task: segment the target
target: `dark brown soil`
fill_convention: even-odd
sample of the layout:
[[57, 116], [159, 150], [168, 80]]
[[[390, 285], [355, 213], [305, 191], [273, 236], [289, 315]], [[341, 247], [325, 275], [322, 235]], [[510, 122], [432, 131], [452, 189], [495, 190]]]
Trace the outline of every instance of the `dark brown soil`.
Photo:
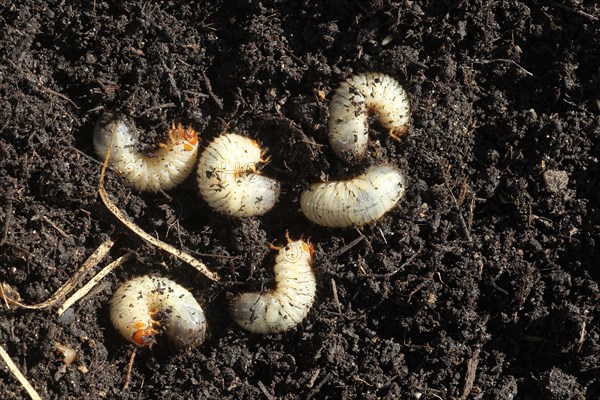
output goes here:
[[[457, 399], [600, 399], [600, 190], [600, 7], [592, 0], [522, 1], [368, 1], [251, 2], [47, 1], [2, 1], [0, 21], [0, 280], [17, 289], [26, 304], [41, 302], [68, 280], [100, 243], [110, 237], [118, 241], [109, 258], [114, 260], [131, 248], [137, 256], [101, 282], [92, 293], [74, 306], [72, 318], [57, 319], [56, 309], [38, 310], [0, 309], [0, 342], [44, 399], [332, 398]], [[148, 145], [157, 143], [173, 120], [200, 130], [203, 145], [228, 128], [262, 141], [272, 158], [264, 173], [282, 180], [284, 192], [276, 208], [262, 218], [236, 220], [214, 213], [198, 198], [193, 178], [169, 194], [139, 194], [128, 188], [119, 174], [108, 171], [107, 188], [121, 209], [149, 233], [198, 256], [224, 279], [216, 285], [185, 264], [133, 237], [106, 209], [96, 194], [100, 165], [90, 143], [93, 126], [105, 114], [129, 115], [148, 134], [141, 139]], [[409, 136], [397, 143], [374, 125], [368, 163], [385, 161], [399, 164], [410, 177], [410, 188], [400, 207], [364, 229], [331, 230], [310, 224], [299, 211], [298, 196], [307, 183], [356, 175], [364, 166], [347, 166], [330, 151], [326, 134], [330, 93], [346, 76], [365, 71], [384, 71], [405, 84], [415, 106]], [[119, 336], [108, 319], [108, 303], [117, 285], [133, 275], [157, 272], [185, 284], [204, 305], [209, 321], [209, 338], [194, 351], [174, 352], [164, 343], [137, 352], [128, 389], [122, 388], [132, 346]], [[315, 244], [319, 297], [307, 319], [290, 333], [261, 337], [243, 332], [227, 317], [227, 295], [269, 284], [275, 252], [268, 245], [285, 243], [286, 229], [292, 237], [310, 237]], [[0, 362], [0, 399], [21, 399], [27, 393]], [[55, 350], [55, 342], [77, 349], [76, 363], [67, 367]]]

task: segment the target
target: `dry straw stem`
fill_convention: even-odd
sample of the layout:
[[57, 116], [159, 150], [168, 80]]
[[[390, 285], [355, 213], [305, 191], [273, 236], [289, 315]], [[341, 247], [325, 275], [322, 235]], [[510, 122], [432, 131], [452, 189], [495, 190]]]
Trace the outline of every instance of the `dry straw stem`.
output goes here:
[[106, 266], [87, 283], [73, 294], [72, 296], [68, 298], [58, 310], [58, 315], [60, 316], [69, 308], [76, 302], [83, 297], [95, 286], [107, 275], [121, 265], [126, 261], [134, 254], [130, 251], [119, 258]]
[[189, 264], [210, 279], [214, 281], [219, 281], [218, 275], [212, 272], [200, 261], [188, 254], [174, 247], [155, 238], [143, 230], [127, 218], [124, 214], [110, 199], [103, 185], [105, 173], [111, 155], [112, 147], [112, 140], [114, 137], [115, 131], [113, 127], [112, 136], [101, 171], [98, 188], [99, 195], [106, 206], [112, 214], [134, 233], [147, 242], [167, 252]]
[[4, 288], [6, 284], [4, 282], [0, 282], [0, 296], [4, 301], [5, 305], [7, 309], [10, 309], [10, 304], [6, 295], [5, 292]]
[[43, 302], [31, 305], [25, 304], [7, 297], [6, 295], [3, 295], [5, 301], [27, 309], [42, 309], [52, 306], [69, 293], [81, 279], [105, 257], [114, 244], [114, 240], [108, 239], [99, 246], [94, 252], [83, 264], [77, 272], [47, 300]]
[[4, 348], [0, 344], [0, 355], [13, 375], [17, 378], [20, 383], [25, 389], [29, 395], [32, 400], [41, 400], [40, 396], [29, 382], [16, 366]]

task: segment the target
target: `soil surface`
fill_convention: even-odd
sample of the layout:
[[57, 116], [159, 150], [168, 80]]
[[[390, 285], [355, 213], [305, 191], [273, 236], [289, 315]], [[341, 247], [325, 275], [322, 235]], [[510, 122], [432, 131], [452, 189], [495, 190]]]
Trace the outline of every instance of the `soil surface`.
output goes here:
[[[37, 311], [4, 306], [0, 311], [0, 343], [44, 399], [188, 398], [345, 399], [600, 399], [600, 161], [600, 7], [592, 0], [522, 1], [313, 1], [305, 2], [201, 1], [83, 1], [2, 1], [0, 18], [0, 277], [6, 291], [28, 304], [43, 302], [69, 280], [98, 246], [110, 238], [117, 242], [95, 271], [132, 249], [136, 256], [105, 278], [64, 316], [57, 318], [58, 305]], [[223, 278], [215, 284], [186, 264], [140, 240], [109, 213], [96, 192], [101, 165], [92, 148], [92, 129], [105, 114], [131, 117], [140, 129], [143, 150], [152, 151], [174, 120], [199, 130], [202, 146], [226, 130], [239, 132], [262, 142], [272, 159], [263, 172], [282, 181], [283, 193], [274, 209], [263, 217], [239, 220], [215, 213], [198, 196], [194, 177], [168, 193], [139, 193], [129, 188], [118, 172], [108, 170], [106, 188], [119, 208], [147, 232], [200, 258]], [[209, 325], [208, 338], [190, 351], [173, 351], [165, 341], [136, 353], [128, 388], [122, 388], [133, 347], [118, 334], [109, 320], [109, 303], [115, 288], [129, 277], [149, 273], [165, 275], [187, 286], [206, 309]], [[328, 104], [334, 89], [351, 74], [377, 70], [397, 78], [408, 90], [414, 107], [409, 134], [398, 143], [374, 122], [368, 156], [361, 165], [348, 165], [334, 156], [327, 139]], [[270, 286], [275, 253], [269, 246], [285, 244], [286, 229], [292, 238], [305, 237], [314, 242], [318, 297], [310, 313], [298, 328], [284, 334], [257, 336], [239, 329], [228, 316], [228, 297], [235, 293]], [[299, 210], [298, 195], [311, 182], [348, 178], [381, 161], [399, 165], [408, 174], [410, 186], [400, 205], [380, 220], [360, 229], [327, 229], [308, 222]], [[28, 394], [0, 361], [0, 399], [22, 399]], [[78, 359], [66, 366], [56, 343], [76, 349]]]

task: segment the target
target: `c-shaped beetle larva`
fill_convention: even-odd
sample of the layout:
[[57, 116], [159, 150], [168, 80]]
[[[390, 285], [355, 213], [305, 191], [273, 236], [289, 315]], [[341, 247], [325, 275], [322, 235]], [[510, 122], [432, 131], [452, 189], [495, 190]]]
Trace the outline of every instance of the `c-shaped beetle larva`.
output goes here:
[[367, 147], [368, 139], [368, 115], [371, 110], [378, 115], [380, 124], [389, 131], [391, 137], [397, 138], [406, 132], [410, 118], [411, 108], [407, 92], [393, 77], [380, 73], [363, 73], [352, 77], [342, 83], [333, 95], [330, 106], [330, 114], [328, 130], [331, 147], [337, 156], [348, 162], [355, 162], [363, 157]]
[[280, 249], [275, 261], [275, 289], [265, 292], [251, 292], [238, 295], [231, 302], [230, 311], [235, 322], [243, 328], [253, 333], [266, 334], [286, 331], [300, 323], [307, 315], [313, 304], [316, 293], [316, 281], [312, 266], [314, 251], [313, 245], [302, 240], [292, 241], [288, 237], [288, 244]]
[[163, 328], [169, 340], [173, 345], [180, 348], [189, 347], [199, 343], [204, 339], [206, 328], [206, 321], [202, 308], [190, 292], [172, 280], [163, 277], [151, 276], [146, 275], [134, 278], [122, 284], [113, 295], [110, 308], [110, 317], [113, 324], [123, 337], [135, 344], [142, 346], [150, 346], [156, 342], [155, 337]]
[[277, 201], [280, 191], [280, 183], [274, 179], [260, 175], [260, 171], [257, 171], [257, 165], [268, 160], [263, 158], [264, 152], [256, 141], [240, 135], [229, 133], [218, 137], [210, 143], [202, 153], [200, 157], [197, 174], [199, 188], [202, 196], [211, 207], [220, 212], [236, 217], [249, 217], [262, 215], [272, 208]]
[[386, 212], [393, 208], [404, 195], [406, 186], [404, 174], [398, 168], [384, 164], [368, 168], [365, 173], [347, 181], [336, 181], [314, 184], [302, 192], [300, 199], [301, 210], [307, 218], [317, 224], [329, 227], [340, 227], [361, 226], [376, 220], [383, 216]]
[[185, 128], [180, 124], [173, 124], [169, 131], [167, 143], [163, 143], [153, 155], [147, 157], [137, 149], [139, 131], [135, 128], [134, 124], [124, 119], [117, 119], [106, 122], [102, 122], [97, 125], [94, 132], [93, 140], [96, 153], [103, 161], [112, 142], [110, 162], [117, 170], [123, 174], [130, 185], [137, 190], [155, 192], [161, 190], [169, 190], [181, 183], [192, 171], [196, 161], [198, 149], [198, 137], [196, 133], [191, 127]]

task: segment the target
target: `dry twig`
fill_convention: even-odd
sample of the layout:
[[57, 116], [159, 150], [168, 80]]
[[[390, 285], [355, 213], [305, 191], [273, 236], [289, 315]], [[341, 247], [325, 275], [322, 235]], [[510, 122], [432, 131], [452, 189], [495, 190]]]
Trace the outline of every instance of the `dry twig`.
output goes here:
[[70, 236], [63, 230], [59, 227], [51, 220], [47, 217], [45, 216], [41, 216], [41, 219], [46, 222], [50, 225], [64, 238], [69, 238]]
[[7, 309], [10, 309], [10, 304], [6, 295], [4, 288], [5, 284], [4, 282], [0, 282], [0, 296], [4, 301], [5, 305]]
[[331, 280], [333, 296], [335, 302], [338, 310], [338, 315], [342, 315], [341, 307], [341, 303], [340, 303], [337, 291], [337, 288], [335, 280], [332, 278]]
[[591, 14], [575, 8], [554, 1], [550, 2], [555, 6], [575, 13], [579, 15], [589, 19], [593, 21], [598, 21], [599, 19], [598, 17]]
[[479, 363], [479, 354], [480, 350], [478, 346], [471, 358], [467, 362], [467, 370], [466, 370], [464, 382], [461, 395], [461, 399], [466, 399], [469, 395], [474, 385], [478, 363]]
[[72, 296], [68, 298], [58, 310], [58, 315], [60, 316], [69, 308], [76, 302], [83, 297], [107, 275], [121, 265], [126, 261], [134, 254], [131, 250], [124, 255], [120, 257], [116, 260], [106, 266], [87, 283], [73, 294]]
[[511, 59], [503, 59], [497, 58], [499, 59], [480, 60], [476, 60], [475, 63], [478, 64], [484, 65], [494, 63], [506, 63], [515, 65], [515, 66], [521, 70], [526, 74], [532, 77], [536, 77], [535, 75], [523, 67], [513, 60]]
[[328, 261], [332, 260], [340, 256], [348, 251], [352, 248], [354, 247], [362, 241], [366, 239], [366, 236], [359, 232], [361, 234], [357, 238], [353, 240], [349, 243], [345, 245], [332, 254], [327, 258]]
[[76, 273], [62, 286], [48, 299], [43, 302], [31, 305], [25, 304], [13, 299], [4, 296], [5, 300], [20, 307], [28, 309], [40, 309], [49, 307], [57, 303], [60, 299], [68, 294], [86, 274], [102, 260], [107, 254], [114, 244], [114, 240], [108, 239], [99, 246], [91, 256], [87, 259]]
[[8, 236], [12, 219], [12, 202], [9, 202], [6, 207], [5, 212], [5, 217], [6, 215], [2, 236], [0, 239], [0, 246], [4, 245], [6, 243]]
[[461, 210], [460, 205], [449, 184], [449, 175], [447, 171], [443, 171], [444, 179], [444, 184], [452, 199], [453, 199], [461, 229], [462, 229], [465, 236], [468, 242], [473, 242], [470, 234], [469, 228], [465, 220]]
[[142, 112], [141, 111], [140, 116], [147, 114], [154, 111], [163, 109], [168, 108], [172, 108], [176, 107], [176, 104], [172, 103], [163, 103], [148, 108]]
[[102, 200], [111, 213], [133, 232], [145, 241], [171, 254], [192, 266], [213, 281], [219, 281], [218, 275], [210, 271], [203, 263], [192, 256], [172, 246], [153, 237], [127, 218], [125, 215], [110, 199], [104, 187], [104, 179], [105, 173], [111, 153], [112, 147], [112, 141], [114, 137], [114, 129], [112, 133], [111, 143], [108, 149], [101, 171], [98, 188], [99, 193]]
[[17, 378], [20, 383], [25, 389], [29, 395], [32, 400], [41, 400], [40, 396], [29, 382], [16, 366], [4, 348], [0, 344], [0, 356], [4, 361], [11, 372]]
[[264, 384], [259, 379], [258, 384], [259, 388], [268, 400], [274, 400], [275, 398], [268, 390]]
[[124, 381], [123, 390], [127, 390], [130, 380], [132, 367], [136, 354], [136, 348], [134, 348], [130, 357], [130, 358]]

